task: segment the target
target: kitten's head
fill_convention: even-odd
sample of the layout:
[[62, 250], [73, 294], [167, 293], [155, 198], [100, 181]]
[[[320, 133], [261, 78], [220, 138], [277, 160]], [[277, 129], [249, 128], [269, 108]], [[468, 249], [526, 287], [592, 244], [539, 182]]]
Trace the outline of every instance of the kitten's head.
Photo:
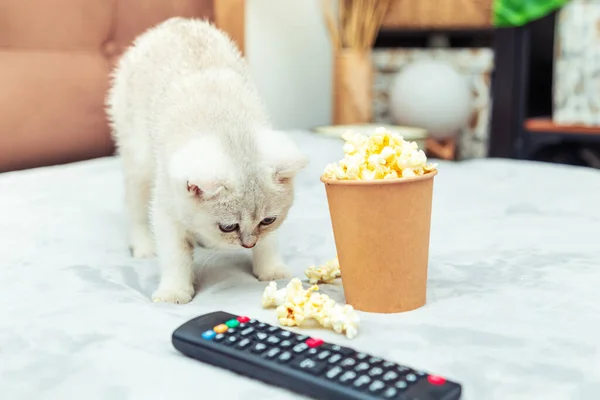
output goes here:
[[[172, 159], [169, 172], [175, 195], [172, 199], [176, 202], [175, 209], [178, 218], [192, 235], [191, 240], [206, 248], [234, 248], [238, 247], [253, 248], [259, 240], [275, 230], [283, 223], [294, 200], [293, 180], [296, 175], [307, 163], [306, 157], [299, 151], [294, 142], [283, 133], [269, 130], [261, 132], [257, 137], [255, 145], [233, 153], [245, 154], [245, 159], [232, 159], [218, 138], [210, 136], [188, 144], [177, 152]], [[229, 145], [238, 147], [239, 143]]]

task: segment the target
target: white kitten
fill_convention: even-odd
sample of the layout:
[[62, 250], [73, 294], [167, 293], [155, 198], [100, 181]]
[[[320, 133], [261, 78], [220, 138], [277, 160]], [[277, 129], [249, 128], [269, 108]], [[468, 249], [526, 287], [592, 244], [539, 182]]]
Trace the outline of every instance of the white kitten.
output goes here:
[[251, 80], [248, 68], [234, 43], [222, 32], [207, 22], [173, 17], [142, 34], [124, 54], [115, 70], [107, 101], [107, 112], [124, 167], [125, 177], [126, 203], [131, 222], [130, 245], [134, 257], [151, 257], [156, 252], [161, 268], [161, 282], [152, 297], [156, 301], [188, 303], [194, 295], [192, 263], [193, 248], [197, 245], [207, 248], [252, 248], [253, 272], [261, 280], [279, 279], [289, 276], [277, 250], [275, 231], [285, 219], [294, 199], [293, 178], [308, 162], [294, 142], [283, 133], [272, 129], [263, 105]]

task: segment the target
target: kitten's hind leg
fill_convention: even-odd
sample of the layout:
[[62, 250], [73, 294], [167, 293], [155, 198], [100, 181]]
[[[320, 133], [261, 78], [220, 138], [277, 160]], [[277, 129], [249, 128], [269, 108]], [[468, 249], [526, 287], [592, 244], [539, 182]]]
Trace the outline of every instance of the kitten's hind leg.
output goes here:
[[277, 238], [275, 233], [271, 233], [271, 234], [261, 239], [252, 250], [253, 274], [261, 281], [268, 281], [291, 278], [291, 274], [281, 258], [277, 246]]
[[136, 258], [148, 258], [155, 256], [155, 247], [154, 238], [150, 227], [149, 214], [149, 208], [152, 186], [152, 178], [150, 172], [143, 168], [126, 168], [125, 187], [125, 199], [130, 221], [129, 234], [129, 244], [132, 255]]

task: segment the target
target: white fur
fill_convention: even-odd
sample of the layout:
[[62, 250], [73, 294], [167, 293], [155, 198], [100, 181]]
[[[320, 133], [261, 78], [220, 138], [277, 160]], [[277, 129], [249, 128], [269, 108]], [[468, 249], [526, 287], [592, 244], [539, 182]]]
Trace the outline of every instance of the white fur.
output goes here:
[[[194, 294], [192, 263], [193, 248], [198, 244], [208, 248], [225, 248], [252, 247], [253, 272], [261, 280], [279, 279], [289, 275], [277, 250], [275, 231], [285, 219], [294, 197], [293, 178], [308, 162], [294, 143], [283, 133], [273, 129], [251, 78], [246, 64], [234, 43], [222, 32], [207, 22], [173, 17], [142, 34], [124, 54], [114, 72], [107, 100], [107, 110], [113, 133], [122, 159], [125, 176], [126, 205], [130, 219], [130, 247], [134, 257], [150, 257], [156, 253], [161, 267], [161, 281], [153, 296], [153, 300], [180, 303], [188, 303]], [[239, 229], [231, 233], [221, 232], [219, 225], [238, 224]], [[270, 217], [277, 217], [270, 226], [259, 223]]]

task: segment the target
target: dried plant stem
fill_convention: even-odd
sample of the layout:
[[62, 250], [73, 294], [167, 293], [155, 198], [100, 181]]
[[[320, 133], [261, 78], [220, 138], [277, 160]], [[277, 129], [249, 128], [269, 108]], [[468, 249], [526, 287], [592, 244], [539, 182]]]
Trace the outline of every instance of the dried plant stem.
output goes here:
[[351, 124], [366, 123], [370, 121], [372, 117], [371, 95], [373, 74], [370, 53], [384, 17], [387, 11], [390, 0], [320, 0], [326, 25], [330, 35], [334, 49], [333, 124]]
[[335, 17], [331, 9], [331, 0], [322, 0], [321, 3], [326, 25], [330, 35], [335, 51], [341, 47], [340, 38], [340, 34], [338, 26], [336, 24]]
[[335, 50], [346, 49], [353, 49], [359, 51], [367, 51], [372, 48], [388, 8], [390, 0], [337, 0], [337, 19], [334, 15], [332, 0], [321, 0], [322, 8], [326, 25]]

